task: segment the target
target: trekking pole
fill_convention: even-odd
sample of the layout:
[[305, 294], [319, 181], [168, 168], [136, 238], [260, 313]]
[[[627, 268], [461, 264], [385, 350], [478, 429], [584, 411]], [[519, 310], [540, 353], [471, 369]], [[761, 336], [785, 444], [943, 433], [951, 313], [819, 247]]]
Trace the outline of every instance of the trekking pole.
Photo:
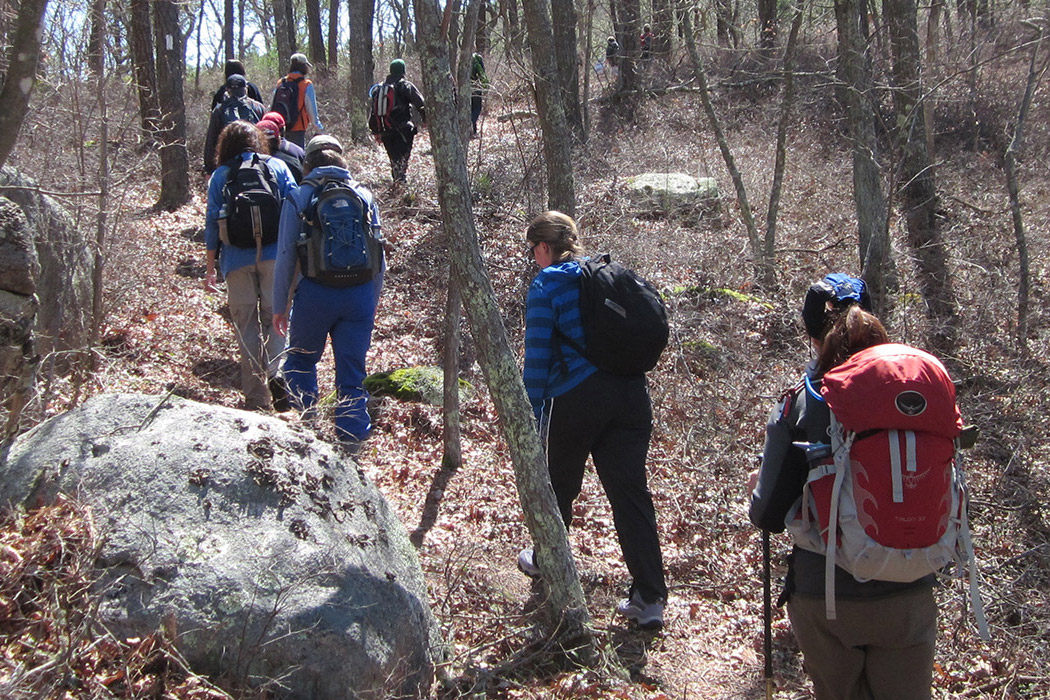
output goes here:
[[771, 617], [772, 613], [771, 596], [771, 570], [770, 533], [766, 530], [762, 530], [762, 537], [764, 574], [763, 581], [764, 652], [764, 673], [766, 693], [766, 700], [772, 700], [774, 687], [773, 678]]

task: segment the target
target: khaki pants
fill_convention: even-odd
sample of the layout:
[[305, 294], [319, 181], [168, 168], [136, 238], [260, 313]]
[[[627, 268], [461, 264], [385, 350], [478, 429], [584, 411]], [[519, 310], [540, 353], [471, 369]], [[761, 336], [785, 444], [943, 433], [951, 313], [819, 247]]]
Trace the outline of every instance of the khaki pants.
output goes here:
[[284, 339], [273, 330], [272, 323], [274, 260], [269, 260], [232, 270], [226, 278], [229, 309], [240, 349], [241, 386], [245, 397], [245, 409], [250, 410], [271, 409], [271, 398], [267, 381], [276, 374], [279, 358], [284, 348]]
[[787, 606], [794, 633], [803, 652], [806, 669], [813, 682], [816, 700], [930, 700], [934, 650], [937, 628], [937, 609], [931, 588], [925, 586], [883, 598], [861, 601], [840, 599], [836, 601], [837, 620], [826, 620], [824, 598], [793, 595]]

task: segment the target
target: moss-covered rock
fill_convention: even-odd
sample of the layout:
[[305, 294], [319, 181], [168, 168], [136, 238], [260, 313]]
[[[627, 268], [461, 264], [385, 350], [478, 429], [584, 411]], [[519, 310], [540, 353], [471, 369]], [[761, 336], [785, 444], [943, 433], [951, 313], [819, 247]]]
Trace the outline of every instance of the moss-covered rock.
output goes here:
[[[379, 372], [368, 376], [364, 381], [364, 388], [375, 396], [392, 396], [401, 400], [423, 402], [435, 405], [441, 405], [443, 401], [443, 371], [440, 367], [426, 366], [417, 366], [393, 370], [388, 372]], [[459, 383], [461, 397], [473, 391], [472, 384], [460, 378]]]

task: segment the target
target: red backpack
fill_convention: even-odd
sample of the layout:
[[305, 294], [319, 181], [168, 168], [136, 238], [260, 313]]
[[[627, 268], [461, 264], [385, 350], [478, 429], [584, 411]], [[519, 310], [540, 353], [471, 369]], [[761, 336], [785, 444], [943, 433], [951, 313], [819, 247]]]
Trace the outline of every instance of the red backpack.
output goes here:
[[393, 129], [392, 114], [396, 106], [397, 90], [397, 84], [383, 83], [378, 83], [370, 90], [370, 102], [369, 125], [370, 131], [374, 134], [382, 134]]
[[975, 567], [967, 520], [967, 493], [958, 442], [963, 426], [951, 377], [938, 359], [922, 350], [899, 344], [881, 344], [860, 351], [824, 375], [821, 393], [831, 412], [830, 455], [812, 466], [803, 493], [786, 522], [797, 546], [826, 555], [826, 610], [828, 619], [835, 619], [834, 568], [836, 564], [861, 581], [876, 580], [909, 582], [940, 571], [953, 561], [961, 566], [970, 561], [971, 589], [978, 626], [985, 635], [986, 627], [976, 588]]

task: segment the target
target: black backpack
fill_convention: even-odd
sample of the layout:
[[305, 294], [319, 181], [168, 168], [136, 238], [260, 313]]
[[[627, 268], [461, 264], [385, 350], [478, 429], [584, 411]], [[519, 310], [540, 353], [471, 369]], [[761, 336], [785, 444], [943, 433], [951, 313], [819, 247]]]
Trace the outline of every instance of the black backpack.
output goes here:
[[254, 107], [249, 98], [244, 96], [240, 97], [227, 97], [222, 103], [219, 108], [223, 127], [237, 120], [243, 120], [254, 124], [258, 122], [261, 115]]
[[292, 130], [299, 118], [299, 92], [303, 78], [302, 77], [291, 80], [283, 78], [275, 90], [270, 110], [281, 114], [284, 118], [287, 129]]
[[371, 194], [354, 182], [338, 178], [325, 178], [319, 181], [308, 205], [301, 215], [301, 227], [297, 247], [301, 271], [304, 276], [331, 287], [346, 287], [360, 285], [371, 281], [381, 273], [383, 260], [383, 242], [380, 229], [373, 224]]
[[220, 239], [226, 244], [242, 248], [256, 248], [277, 242], [281, 204], [276, 177], [266, 162], [269, 156], [261, 156], [253, 153], [251, 159], [243, 160], [238, 157], [224, 164], [229, 168], [223, 191], [225, 216], [220, 213]]
[[651, 284], [631, 270], [611, 261], [611, 257], [607, 253], [581, 262], [580, 293], [579, 307], [586, 345], [585, 350], [559, 331], [558, 335], [600, 369], [614, 375], [629, 376], [641, 375], [654, 368], [669, 340], [669, 327], [667, 311], [659, 294]]

